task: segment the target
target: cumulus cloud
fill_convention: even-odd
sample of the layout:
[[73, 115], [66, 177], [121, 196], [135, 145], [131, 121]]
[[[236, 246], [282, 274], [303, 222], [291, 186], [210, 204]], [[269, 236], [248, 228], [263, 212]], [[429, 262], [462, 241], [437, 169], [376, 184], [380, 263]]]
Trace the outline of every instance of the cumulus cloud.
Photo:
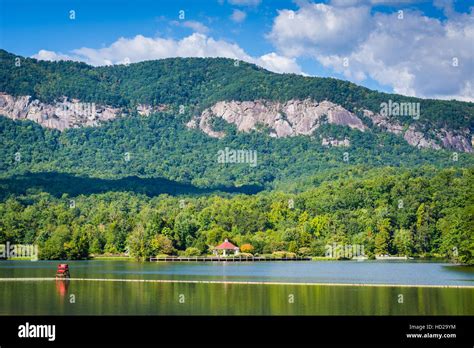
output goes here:
[[234, 9], [232, 15], [230, 16], [231, 20], [237, 23], [243, 22], [246, 18], [247, 15], [246, 12], [236, 9]]
[[287, 10], [281, 10], [275, 20], [269, 37], [276, 46], [283, 52], [288, 55], [295, 56], [306, 54], [310, 52], [323, 51], [331, 54], [348, 52], [366, 39], [369, 34], [371, 29], [370, 18], [370, 8], [365, 6], [348, 8], [333, 7], [325, 4], [306, 4], [297, 11]]
[[46, 50], [41, 50], [32, 57], [41, 60], [49, 61], [66, 60], [75, 60], [77, 61], [79, 59], [67, 55]]
[[207, 26], [200, 22], [196, 21], [185, 21], [184, 23], [183, 21], [183, 26], [191, 29], [196, 32], [201, 33], [207, 33], [209, 32], [209, 28]]
[[404, 10], [402, 15], [397, 11], [393, 13], [383, 13], [372, 11], [368, 3], [377, 1], [360, 1], [354, 0], [349, 7], [346, 1], [345, 6], [306, 3], [302, 3], [297, 11], [281, 10], [274, 21], [272, 29], [268, 36], [279, 52], [290, 57], [310, 56], [317, 60], [324, 66], [342, 74], [350, 80], [360, 83], [369, 78], [378, 81], [381, 85], [391, 86], [396, 93], [421, 97], [452, 98], [474, 102], [473, 88], [474, 74], [473, 64], [474, 56], [474, 7], [470, 13], [462, 14], [454, 12], [447, 1], [443, 3], [448, 18], [444, 20], [427, 17], [416, 11]]
[[255, 59], [255, 64], [259, 65], [271, 71], [279, 73], [291, 73], [302, 74], [301, 69], [294, 59], [285, 57], [273, 52], [262, 56], [256, 60]]
[[109, 46], [97, 49], [85, 47], [73, 50], [71, 54], [66, 55], [50, 51], [42, 50], [32, 57], [39, 59], [50, 60], [71, 60], [82, 61], [95, 66], [130, 63], [148, 60], [176, 57], [223, 57], [240, 60], [255, 64], [274, 72], [281, 73], [303, 73], [294, 58], [288, 58], [275, 53], [271, 53], [258, 57], [252, 57], [236, 44], [222, 40], [218, 40], [200, 33], [194, 33], [180, 40], [168, 39], [159, 37], [153, 38], [138, 35], [133, 38], [120, 38]]

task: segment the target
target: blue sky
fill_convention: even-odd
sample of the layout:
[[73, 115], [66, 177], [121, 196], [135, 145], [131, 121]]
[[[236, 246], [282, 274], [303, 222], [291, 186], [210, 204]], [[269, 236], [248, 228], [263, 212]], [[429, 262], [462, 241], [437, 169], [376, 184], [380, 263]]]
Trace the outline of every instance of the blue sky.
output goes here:
[[[0, 47], [16, 54], [52, 60], [59, 59], [82, 60], [94, 65], [122, 63], [125, 59], [132, 62], [174, 56], [223, 56], [250, 61], [277, 72], [291, 72], [319, 76], [333, 76], [375, 89], [425, 97], [472, 100], [474, 55], [472, 29], [474, 28], [472, 7], [474, 2], [441, 0], [431, 1], [336, 0], [326, 1], [242, 0], [66, 0], [1, 0]], [[440, 74], [439, 81], [432, 81], [434, 74]], [[70, 19], [70, 10], [75, 10], [75, 19]], [[184, 11], [185, 18], [179, 18], [180, 11]], [[403, 10], [403, 20], [398, 17]]]

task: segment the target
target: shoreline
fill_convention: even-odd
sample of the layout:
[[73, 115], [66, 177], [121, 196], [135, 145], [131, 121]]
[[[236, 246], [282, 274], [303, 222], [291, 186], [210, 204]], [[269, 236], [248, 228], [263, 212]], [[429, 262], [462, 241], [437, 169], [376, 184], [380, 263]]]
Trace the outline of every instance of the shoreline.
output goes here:
[[[398, 259], [366, 259], [362, 260], [352, 259], [339, 259], [323, 257], [310, 257], [312, 260], [289, 259], [267, 259], [266, 262], [277, 261], [311, 261], [315, 262], [324, 261], [355, 262], [353, 261], [362, 262], [405, 262], [409, 263], [411, 262], [415, 263], [419, 262], [434, 263], [441, 263], [452, 266], [459, 266], [474, 267], [473, 265], [465, 264], [451, 261], [446, 259], [433, 257], [431, 258], [420, 258]], [[175, 258], [174, 261], [158, 258], [152, 261], [147, 260], [143, 261], [138, 261], [131, 257], [119, 256], [100, 256], [98, 257], [93, 257], [85, 259], [64, 260], [46, 259], [31, 260], [30, 258], [22, 257], [15, 257], [6, 259], [0, 258], [0, 261], [15, 261], [38, 262], [57, 262], [61, 263], [87, 261], [126, 261], [140, 263], [169, 262], [195, 262], [195, 257], [186, 258], [187, 260]], [[221, 262], [232, 261], [232, 259], [222, 258], [218, 261], [213, 262]], [[248, 261], [242, 260], [241, 262], [252, 262]], [[210, 257], [208, 261], [213, 261]], [[240, 262], [236, 260], [236, 263]]]

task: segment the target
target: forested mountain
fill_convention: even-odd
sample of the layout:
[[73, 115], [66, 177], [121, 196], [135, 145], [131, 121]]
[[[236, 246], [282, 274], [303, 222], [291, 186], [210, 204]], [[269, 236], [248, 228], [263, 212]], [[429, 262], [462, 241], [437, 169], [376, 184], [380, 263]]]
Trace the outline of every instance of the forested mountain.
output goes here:
[[[379, 113], [381, 103], [391, 101], [420, 102], [420, 120], [427, 128], [431, 126], [450, 129], [472, 128], [474, 119], [474, 104], [465, 102], [422, 99], [378, 92], [344, 81], [331, 78], [308, 77], [291, 74], [278, 74], [267, 71], [252, 64], [221, 58], [172, 58], [131, 64], [100, 67], [92, 67], [83, 63], [62, 61], [58, 62], [47, 62], [18, 56], [0, 49], [0, 91], [16, 96], [27, 95], [45, 102], [52, 102], [65, 96], [87, 102], [101, 103], [106, 105], [134, 107], [138, 104], [157, 105], [161, 104], [184, 105], [192, 109], [203, 109], [223, 100], [235, 100], [240, 101], [260, 99], [284, 101], [311, 98], [318, 101], [326, 100], [342, 106], [353, 113], [362, 108]], [[400, 120], [407, 124], [414, 122], [412, 118], [406, 117]]]
[[[467, 263], [473, 263], [473, 157], [470, 143], [474, 117], [474, 104], [455, 101], [427, 100], [377, 92], [341, 80], [272, 73], [253, 65], [228, 59], [175, 58], [119, 66], [93, 67], [78, 62], [48, 62], [19, 57], [0, 49], [0, 109], [6, 117], [0, 117], [0, 242], [39, 243], [42, 258], [81, 258], [93, 253], [130, 253], [138, 258], [163, 253], [201, 254], [226, 237], [239, 244], [250, 244], [256, 254], [282, 252], [319, 256], [327, 243], [362, 244], [370, 255], [381, 253], [440, 256]], [[380, 105], [390, 100], [419, 103], [420, 117], [380, 118]], [[76, 112], [54, 111], [60, 107], [82, 103], [97, 103], [100, 115], [98, 122]], [[265, 108], [265, 117], [279, 107], [293, 110], [262, 125], [250, 117]], [[222, 153], [235, 150], [255, 156], [254, 161], [219, 160]], [[302, 128], [294, 120], [310, 121], [311, 110], [323, 110], [310, 127]], [[73, 115], [74, 123], [62, 123], [61, 118]], [[240, 112], [237, 122], [227, 111]], [[292, 135], [276, 137], [273, 131]]]
[[[471, 154], [415, 149], [396, 136], [387, 134], [379, 138], [371, 134], [329, 125], [320, 129], [320, 134], [346, 134], [352, 138], [351, 148], [330, 147], [322, 146], [319, 140], [309, 137], [297, 137], [277, 139], [256, 133], [239, 133], [229, 127], [229, 135], [221, 139], [211, 138], [199, 131], [187, 129], [179, 117], [162, 114], [154, 114], [146, 118], [135, 116], [119, 119], [99, 127], [88, 127], [68, 130], [61, 132], [44, 128], [32, 122], [23, 122], [0, 118], [1, 145], [3, 154], [0, 160], [0, 168], [4, 175], [28, 171], [37, 172], [63, 172], [105, 178], [113, 178], [129, 176], [160, 177], [201, 187], [254, 185], [270, 187], [274, 180], [281, 181], [292, 180], [326, 170], [364, 164], [370, 167], [387, 165], [405, 167], [431, 164], [440, 167], [463, 167], [472, 166], [474, 158]], [[218, 163], [218, 152], [226, 147], [232, 149], [248, 149], [257, 153], [255, 168], [247, 163]]]

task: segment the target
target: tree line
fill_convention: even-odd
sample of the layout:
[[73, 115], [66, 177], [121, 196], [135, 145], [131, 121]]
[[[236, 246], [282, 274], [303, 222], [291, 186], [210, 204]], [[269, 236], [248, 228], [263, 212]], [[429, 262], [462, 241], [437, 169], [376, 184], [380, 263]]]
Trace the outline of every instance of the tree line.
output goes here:
[[424, 171], [379, 168], [370, 171], [362, 177], [345, 177], [323, 180], [319, 177], [315, 178], [316, 186], [291, 187], [294, 193], [282, 190], [266, 191], [253, 195], [243, 194], [160, 196], [150, 197], [132, 192], [110, 192], [72, 197], [66, 195], [55, 197], [39, 190], [32, 190], [22, 195], [11, 195], [0, 204], [0, 243], [38, 244], [41, 259], [82, 259], [94, 254], [111, 254], [126, 253], [138, 259], [164, 254], [171, 255], [205, 255], [226, 238], [255, 255], [286, 253], [304, 256], [325, 256], [326, 245], [362, 245], [368, 257], [380, 254], [405, 255], [419, 257], [441, 257], [468, 264], [473, 264], [474, 240], [473, 226], [474, 206], [472, 191], [474, 174], [472, 169], [428, 169]]

